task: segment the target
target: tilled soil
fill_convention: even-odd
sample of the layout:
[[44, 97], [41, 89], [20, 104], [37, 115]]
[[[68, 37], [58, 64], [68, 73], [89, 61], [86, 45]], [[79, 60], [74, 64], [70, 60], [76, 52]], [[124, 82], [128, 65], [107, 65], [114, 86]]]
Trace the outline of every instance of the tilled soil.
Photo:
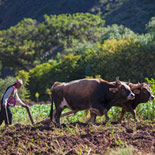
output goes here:
[[15, 124], [6, 128], [2, 128], [0, 131], [0, 154], [6, 154], [13, 155], [20, 154], [24, 155], [33, 154], [37, 155], [38, 154], [44, 155], [45, 154], [49, 155], [50, 154], [66, 154], [70, 155], [75, 154], [109, 154], [113, 150], [117, 148], [126, 148], [130, 146], [134, 148], [134, 153], [149, 154], [155, 154], [155, 121], [151, 122], [147, 121], [135, 123], [134, 121], [129, 120], [120, 124], [110, 123], [106, 125], [98, 125], [86, 124], [78, 122], [77, 123], [65, 125], [63, 124], [61, 129], [53, 127], [53, 124], [48, 125], [42, 124], [32, 126], [28, 125]]

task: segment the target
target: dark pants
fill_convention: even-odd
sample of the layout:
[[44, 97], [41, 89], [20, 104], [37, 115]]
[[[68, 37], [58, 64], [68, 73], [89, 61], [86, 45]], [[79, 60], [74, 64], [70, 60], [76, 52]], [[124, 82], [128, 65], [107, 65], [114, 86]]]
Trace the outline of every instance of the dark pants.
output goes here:
[[3, 107], [1, 102], [1, 106], [0, 117], [0, 126], [3, 122], [4, 121], [5, 121], [5, 125], [12, 124], [12, 116], [13, 118], [12, 113], [10, 109], [10, 107], [11, 106], [7, 105], [7, 110], [9, 122], [7, 120], [6, 111], [4, 107], [4, 105]]

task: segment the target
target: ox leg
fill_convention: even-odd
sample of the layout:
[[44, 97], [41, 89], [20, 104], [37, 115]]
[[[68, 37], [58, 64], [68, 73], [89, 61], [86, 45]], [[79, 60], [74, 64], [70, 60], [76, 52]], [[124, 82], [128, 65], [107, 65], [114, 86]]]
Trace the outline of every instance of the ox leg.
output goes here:
[[134, 120], [137, 121], [136, 114], [134, 110], [131, 105], [129, 107], [128, 105], [128, 110], [124, 109], [129, 112], [133, 115]]
[[[136, 114], [134, 110], [132, 109], [134, 108], [129, 107], [127, 112], [130, 112], [133, 116], [134, 120], [137, 121]], [[122, 110], [119, 122], [121, 123], [122, 120], [126, 112], [123, 108]]]
[[123, 108], [122, 110], [119, 122], [121, 123], [122, 120], [126, 112]]
[[54, 116], [57, 127], [60, 128], [61, 127], [60, 123], [60, 119], [61, 113], [63, 109], [64, 108], [58, 108], [58, 110], [57, 108]]
[[107, 113], [108, 111], [105, 113], [105, 122], [106, 124], [109, 120], [109, 118]]
[[133, 116], [134, 120], [137, 122], [136, 114], [132, 108], [132, 111], [130, 111]]
[[93, 107], [90, 109], [93, 113], [94, 110], [94, 114], [95, 113], [100, 116], [101, 116], [107, 113], [108, 110], [101, 104], [99, 103], [95, 103], [91, 106]]
[[[102, 104], [98, 103], [94, 104], [92, 106], [91, 112], [92, 111], [91, 113], [95, 113], [95, 115], [99, 115], [100, 116], [105, 115], [106, 119], [106, 122], [109, 121], [109, 118], [107, 114], [108, 110], [108, 109], [105, 108]], [[93, 115], [93, 117], [94, 117], [94, 116]], [[96, 120], [96, 117], [95, 118]]]
[[88, 122], [92, 122], [94, 125], [96, 121], [97, 114], [96, 114], [92, 112], [90, 112], [90, 118]]
[[[96, 114], [92, 112], [91, 113], [91, 117], [89, 121], [93, 123], [93, 125], [96, 121], [97, 114]], [[105, 122], [106, 124], [109, 120], [109, 118], [106, 111], [105, 112]]]

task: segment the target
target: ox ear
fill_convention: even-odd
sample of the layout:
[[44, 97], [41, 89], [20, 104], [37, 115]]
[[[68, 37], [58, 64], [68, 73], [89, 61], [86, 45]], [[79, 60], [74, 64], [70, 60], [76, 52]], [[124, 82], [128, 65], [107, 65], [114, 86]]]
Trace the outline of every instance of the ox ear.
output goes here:
[[136, 89], [132, 91], [134, 92], [132, 93], [136, 94], [140, 94], [140, 90]]
[[143, 85], [143, 83], [138, 82], [137, 87], [137, 88], [141, 88]]
[[114, 93], [118, 92], [118, 88], [109, 88], [109, 92], [110, 91]]
[[139, 83], [135, 84], [130, 83], [129, 85], [132, 91], [133, 90], [143, 87], [142, 86], [144, 85], [138, 82]]

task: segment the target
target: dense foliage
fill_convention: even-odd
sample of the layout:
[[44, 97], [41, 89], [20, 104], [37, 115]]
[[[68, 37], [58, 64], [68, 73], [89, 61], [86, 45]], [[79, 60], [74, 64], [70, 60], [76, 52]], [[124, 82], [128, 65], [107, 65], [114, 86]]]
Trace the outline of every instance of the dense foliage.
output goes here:
[[0, 40], [1, 42], [0, 47], [0, 51], [1, 57], [0, 58], [3, 67], [8, 67], [15, 70], [22, 69], [28, 70], [36, 65], [34, 64], [42, 63], [46, 61], [58, 51], [63, 51], [63, 49], [71, 46], [73, 42], [81, 42], [81, 43], [85, 40], [89, 40], [90, 43], [98, 41], [103, 30], [104, 21], [98, 16], [93, 15], [89, 14], [77, 14], [72, 15], [61, 15], [57, 16], [55, 15], [49, 16], [45, 15], [45, 20], [41, 23], [37, 24], [36, 20], [29, 19], [25, 19], [19, 23], [15, 26], [7, 30], [0, 31]]
[[[114, 81], [118, 75], [123, 82], [129, 80], [134, 83], [147, 81], [152, 84], [151, 88], [155, 96], [155, 19], [153, 16], [146, 26], [146, 29], [141, 30], [146, 20], [142, 21], [142, 27], [138, 30], [146, 34], [136, 34], [128, 28], [122, 25], [115, 25], [105, 26], [105, 22], [101, 16], [100, 9], [98, 16], [87, 13], [66, 14], [56, 15], [44, 15], [44, 20], [39, 22], [30, 18], [24, 19], [16, 25], [9, 28], [10, 29], [0, 31], [0, 69], [7, 69], [14, 72], [15, 77], [8, 76], [4, 78], [0, 78], [0, 97], [1, 99], [7, 87], [15, 82], [18, 77], [24, 81], [24, 87], [19, 90], [19, 95], [23, 101], [35, 100], [36, 101], [49, 100], [51, 92], [50, 88], [55, 81], [66, 82], [87, 77], [89, 78], [100, 77], [109, 81]], [[73, 135], [85, 140], [82, 145], [80, 139], [80, 147], [73, 147], [78, 154], [83, 154], [83, 150], [88, 154], [93, 153], [97, 153], [91, 148], [96, 147], [98, 153], [99, 147], [97, 144], [101, 143], [100, 148], [105, 152], [104, 146], [107, 148], [119, 146], [122, 147], [128, 147], [127, 143], [130, 139], [132, 145], [135, 140], [134, 146], [139, 149], [147, 137], [147, 143], [144, 150], [150, 150], [149, 144], [152, 144], [153, 130], [153, 123], [155, 119], [155, 100], [143, 104], [139, 104], [135, 110], [138, 120], [146, 120], [148, 121], [136, 122], [128, 121], [128, 123], [123, 122], [122, 127], [114, 125], [110, 129], [111, 121], [118, 121], [120, 116], [121, 108], [116, 107], [112, 107], [108, 113], [110, 120], [105, 126], [101, 125], [86, 126], [86, 130], [81, 130], [78, 125], [71, 127], [68, 125], [62, 130], [35, 124], [32, 128], [29, 126], [22, 126], [19, 124], [31, 124], [25, 108], [18, 106], [11, 108], [14, 117], [13, 122], [17, 124], [3, 130], [4, 123], [1, 128], [3, 132], [1, 137], [3, 144], [1, 152], [10, 152], [14, 154], [13, 149], [16, 152], [30, 152], [41, 153], [54, 152], [50, 149], [53, 148], [55, 154], [73, 153], [71, 149], [76, 140]], [[138, 1], [130, 0], [119, 0], [115, 1], [99, 0], [101, 7], [92, 8], [95, 10], [99, 8], [105, 10], [105, 15], [110, 17], [115, 14], [121, 12], [120, 2], [128, 7], [133, 14], [133, 16], [138, 18], [131, 9], [131, 5], [125, 5], [134, 2], [135, 6], [142, 5]], [[37, 104], [29, 107], [36, 123], [49, 116], [51, 104]], [[81, 111], [60, 119], [62, 123], [75, 123], [76, 121], [87, 122], [90, 114], [86, 115], [85, 111]], [[97, 123], [101, 123], [105, 121], [105, 116], [98, 116]], [[128, 14], [120, 14], [119, 18], [123, 18], [123, 21], [129, 18]], [[153, 4], [152, 0], [142, 0], [142, 4]], [[66, 140], [73, 143], [69, 147], [68, 142], [69, 153], [66, 149]], [[6, 2], [10, 4], [15, 2], [0, 0], [0, 6]], [[130, 113], [126, 113], [126, 118], [134, 118]], [[61, 140], [64, 140], [64, 149], [59, 145]], [[148, 129], [147, 135], [143, 137], [144, 129]], [[121, 136], [127, 137], [127, 141], [122, 141]], [[154, 12], [150, 12], [149, 17], [155, 15]], [[38, 135], [45, 143], [43, 143], [38, 139]], [[111, 7], [115, 8], [113, 13], [111, 13]], [[67, 133], [69, 140], [64, 137]], [[87, 142], [93, 147], [86, 146]], [[68, 2], [66, 1], [60, 5], [62, 6]], [[144, 15], [147, 13], [143, 12], [140, 14]], [[34, 134], [27, 134], [28, 131]], [[141, 9], [137, 7], [135, 11]], [[128, 134], [124, 136], [124, 131]], [[2, 73], [1, 71], [0, 76], [3, 77]], [[14, 131], [17, 126], [17, 132]], [[36, 13], [39, 14], [39, 9]], [[1, 22], [1, 15], [0, 16], [0, 24]], [[63, 112], [70, 110], [66, 109]], [[54, 1], [58, 4], [60, 2]], [[101, 129], [105, 130], [103, 133]], [[97, 137], [94, 133], [97, 133]], [[44, 140], [44, 134], [46, 138]], [[140, 137], [138, 141], [137, 137]], [[38, 3], [34, 1], [33, 3]], [[85, 3], [85, 1], [80, 2]], [[96, 140], [101, 139], [101, 141]]]
[[[155, 64], [154, 57], [155, 59], [155, 44], [154, 40], [155, 36], [154, 31], [155, 23], [154, 25], [155, 18], [151, 19], [147, 26], [147, 33], [140, 35], [133, 32], [129, 29], [123, 26], [113, 25], [106, 27], [104, 25], [105, 21], [100, 18], [102, 17], [86, 13], [77, 13], [72, 15], [68, 14], [44, 16], [44, 21], [38, 24], [35, 20], [29, 19], [25, 19], [16, 25], [7, 30], [0, 31], [0, 53], [1, 55], [0, 60], [3, 68], [8, 68], [12, 69], [18, 74], [22, 75], [22, 79], [27, 76], [25, 85], [30, 92], [30, 95], [31, 99], [35, 100], [35, 93], [38, 92], [40, 100], [49, 100], [48, 90], [55, 81], [70, 81], [76, 79], [84, 78], [87, 76], [95, 77], [97, 75], [106, 80], [111, 81], [115, 80], [115, 76], [119, 76], [121, 80], [128, 81], [129, 79], [133, 82], [141, 82], [145, 81], [145, 78], [154, 78], [155, 74], [154, 68]], [[18, 71], [23, 68], [23, 71]]]
[[[129, 79], [133, 82], [144, 82], [146, 77], [151, 78], [155, 76], [155, 73], [153, 69], [155, 65], [155, 60], [154, 62], [155, 55], [154, 50], [151, 49], [149, 44], [144, 44], [144, 42], [139, 40], [139, 38], [130, 37], [126, 38], [106, 40], [103, 44], [97, 43], [95, 47], [87, 48], [85, 49], [84, 53], [74, 55], [72, 54], [61, 57], [56, 61], [52, 61], [52, 60], [48, 63], [42, 64], [30, 70], [30, 83], [29, 88], [32, 93], [37, 91], [45, 97], [43, 94], [45, 93], [45, 89], [50, 88], [52, 84], [56, 81], [68, 81], [83, 78], [87, 76], [91, 76], [95, 77], [96, 75], [100, 75], [104, 79], [111, 81], [115, 80], [116, 77], [119, 76], [121, 80], [128, 81]], [[39, 85], [35, 84], [36, 82], [41, 84]], [[46, 70], [43, 69], [46, 68]]]

